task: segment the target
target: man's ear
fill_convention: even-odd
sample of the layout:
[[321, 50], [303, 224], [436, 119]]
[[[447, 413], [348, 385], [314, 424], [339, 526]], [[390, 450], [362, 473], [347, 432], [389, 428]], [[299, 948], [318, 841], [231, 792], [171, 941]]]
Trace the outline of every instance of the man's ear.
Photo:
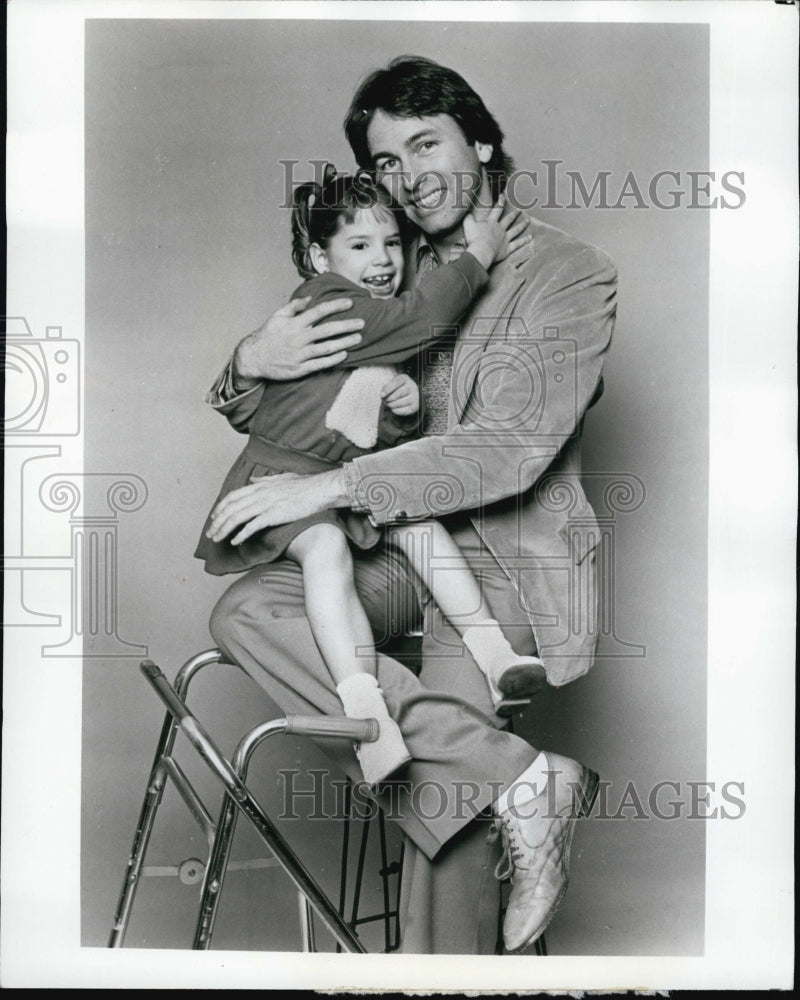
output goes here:
[[309, 258], [313, 268], [319, 274], [327, 273], [330, 269], [326, 252], [316, 243], [312, 243], [309, 247]]
[[493, 145], [475, 141], [475, 147], [480, 163], [487, 164], [490, 160], [493, 154]]

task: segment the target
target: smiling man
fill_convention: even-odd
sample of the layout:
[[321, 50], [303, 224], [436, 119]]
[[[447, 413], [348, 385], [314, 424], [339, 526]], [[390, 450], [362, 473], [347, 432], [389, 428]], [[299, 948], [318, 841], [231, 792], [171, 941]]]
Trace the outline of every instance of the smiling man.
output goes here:
[[[580, 433], [587, 408], [598, 398], [615, 315], [616, 271], [605, 253], [531, 219], [531, 241], [491, 269], [489, 284], [463, 319], [456, 338], [423, 354], [420, 375], [429, 418], [424, 437], [310, 477], [276, 475], [223, 497], [213, 515], [209, 537], [243, 540], [263, 528], [337, 506], [365, 512], [378, 527], [434, 517], [444, 520], [480, 580], [487, 602], [518, 654], [539, 654], [551, 684], [560, 686], [585, 673], [593, 663], [596, 521], [580, 485]], [[404, 951], [411, 953], [492, 953], [500, 903], [499, 884], [491, 875], [502, 842], [507, 860], [496, 872], [513, 880], [503, 928], [506, 950], [519, 952], [537, 941], [567, 890], [569, 847], [578, 817], [591, 806], [598, 776], [577, 762], [533, 747], [503, 729], [473, 658], [434, 606], [424, 600], [423, 664], [418, 676], [388, 657], [381, 657], [377, 676], [413, 759], [395, 790], [391, 810], [407, 839], [401, 918]], [[463, 219], [499, 199], [512, 165], [503, 150], [503, 133], [481, 99], [458, 73], [425, 59], [405, 56], [370, 76], [356, 92], [345, 122], [346, 133], [359, 165], [372, 170], [400, 203], [416, 232], [407, 249], [411, 282], [463, 252]], [[211, 619], [212, 634], [226, 654], [246, 668], [287, 712], [341, 714], [342, 710], [305, 618], [301, 572], [289, 561], [253, 570], [239, 578], [221, 599]], [[334, 316], [341, 302], [305, 312], [295, 302], [242, 341], [208, 398], [241, 430], [268, 380], [295, 378], [346, 361], [346, 349], [357, 341], [356, 324]], [[379, 639], [413, 623], [416, 592], [398, 552], [387, 546], [355, 557], [358, 589]], [[357, 777], [353, 754], [339, 752], [341, 765]], [[433, 806], [420, 793], [436, 789]]]

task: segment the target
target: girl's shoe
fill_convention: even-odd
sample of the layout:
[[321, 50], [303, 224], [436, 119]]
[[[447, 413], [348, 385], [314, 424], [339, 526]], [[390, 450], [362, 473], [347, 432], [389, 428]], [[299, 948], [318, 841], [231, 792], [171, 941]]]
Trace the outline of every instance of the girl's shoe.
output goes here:
[[538, 657], [532, 656], [525, 657], [519, 656], [515, 662], [508, 663], [500, 670], [488, 671], [487, 681], [496, 714], [507, 718], [520, 708], [530, 704], [531, 697], [546, 686], [547, 680], [544, 665]]

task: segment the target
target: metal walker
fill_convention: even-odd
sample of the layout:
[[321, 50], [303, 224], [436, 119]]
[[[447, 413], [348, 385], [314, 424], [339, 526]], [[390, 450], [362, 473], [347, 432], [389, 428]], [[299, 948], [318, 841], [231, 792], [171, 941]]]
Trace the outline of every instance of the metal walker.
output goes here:
[[[335, 907], [246, 786], [247, 771], [255, 749], [269, 737], [282, 733], [323, 738], [375, 741], [378, 735], [377, 721], [317, 716], [287, 716], [257, 725], [241, 738], [230, 761], [226, 758], [185, 703], [190, 681], [207, 665], [223, 662], [220, 650], [212, 649], [192, 657], [179, 671], [172, 686], [156, 664], [145, 659], [139, 667], [167, 709], [150, 772], [108, 944], [110, 948], [122, 947], [137, 890], [143, 876], [145, 855], [167, 781], [171, 780], [209, 842], [208, 865], [192, 858], [184, 862], [177, 873], [187, 885], [202, 879], [200, 906], [192, 948], [203, 951], [210, 946], [225, 876], [235, 865], [229, 858], [239, 812], [245, 815], [269, 849], [271, 856], [258, 862], [239, 863], [239, 867], [282, 867], [297, 888], [303, 951], [316, 951], [313, 913], [318, 914], [337, 942], [337, 950], [361, 953], [367, 951], [354, 930], [358, 924], [384, 919], [386, 951], [396, 950], [399, 944], [398, 905], [390, 907], [388, 878], [398, 874], [397, 901], [403, 860], [387, 863], [384, 818], [379, 812], [384, 910], [376, 915], [358, 917], [358, 908], [369, 822], [363, 826], [351, 920], [344, 919], [350, 810], [345, 822], [339, 909]], [[223, 785], [225, 796], [216, 822], [172, 754], [177, 732], [182, 731], [207, 766]]]
[[[399, 901], [404, 850], [395, 862], [388, 862], [384, 814], [378, 810], [383, 900], [383, 911], [360, 917], [359, 906], [370, 821], [363, 822], [350, 920], [345, 919], [350, 827], [350, 782], [347, 786], [338, 908], [331, 901], [246, 786], [247, 773], [254, 752], [267, 738], [281, 733], [321, 738], [375, 741], [378, 737], [378, 722], [373, 719], [360, 720], [323, 716], [285, 716], [257, 725], [241, 737], [230, 760], [226, 758], [185, 703], [190, 683], [203, 667], [223, 662], [221, 651], [212, 648], [189, 659], [178, 672], [172, 686], [157, 665], [146, 659], [139, 667], [167, 709], [149, 775], [107, 947], [122, 948], [139, 884], [148, 871], [143, 863], [168, 779], [172, 782], [209, 843], [208, 862], [187, 858], [175, 872], [186, 885], [202, 881], [200, 904], [192, 946], [193, 950], [206, 950], [210, 947], [226, 873], [237, 868], [281, 867], [297, 888], [302, 951], [316, 952], [314, 913], [319, 916], [337, 942], [337, 952], [366, 953], [355, 929], [362, 924], [380, 920], [384, 922], [385, 953], [397, 950], [400, 942]], [[183, 733], [225, 790], [218, 818], [214, 819], [172, 753], [178, 732]], [[239, 813], [244, 813], [270, 852], [269, 858], [248, 862], [230, 862], [230, 854]], [[496, 954], [502, 954], [502, 909], [499, 915]], [[389, 878], [398, 875], [394, 906], [390, 900]], [[536, 943], [536, 955], [548, 955], [544, 935]]]

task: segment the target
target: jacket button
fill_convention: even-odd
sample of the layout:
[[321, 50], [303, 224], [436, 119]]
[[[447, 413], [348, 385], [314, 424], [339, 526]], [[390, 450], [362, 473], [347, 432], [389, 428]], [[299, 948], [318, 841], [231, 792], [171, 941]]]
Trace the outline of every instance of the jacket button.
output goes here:
[[393, 515], [394, 520], [400, 522], [404, 522], [408, 520], [408, 515], [406, 511], [402, 510], [396, 510]]

